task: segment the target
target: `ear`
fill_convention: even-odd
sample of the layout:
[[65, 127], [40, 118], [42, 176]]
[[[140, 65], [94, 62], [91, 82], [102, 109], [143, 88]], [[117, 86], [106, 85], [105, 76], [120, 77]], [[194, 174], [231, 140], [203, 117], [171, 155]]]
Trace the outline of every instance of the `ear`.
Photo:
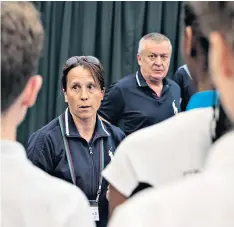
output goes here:
[[209, 48], [211, 49], [209, 57], [210, 61], [210, 65], [212, 66], [212, 70], [213, 72], [217, 70], [218, 70], [219, 76], [222, 77], [230, 78], [234, 76], [234, 66], [233, 61], [234, 63], [234, 58], [231, 45], [230, 47], [219, 32], [212, 32], [209, 38], [211, 47]]
[[140, 54], [138, 53], [137, 55], [138, 65], [141, 66], [142, 58]]
[[105, 86], [101, 92], [101, 96], [102, 96], [101, 100], [103, 100], [105, 95], [105, 89], [106, 91]]
[[66, 103], [68, 103], [67, 94], [67, 92], [63, 89], [64, 96], [65, 102]]
[[191, 26], [187, 26], [185, 29], [185, 35], [184, 39], [185, 45], [184, 49], [185, 47], [185, 52], [187, 56], [191, 56], [192, 44], [192, 34], [193, 36]]
[[42, 85], [42, 77], [38, 75], [34, 76], [31, 76], [28, 81], [24, 89], [23, 94], [23, 105], [27, 107], [32, 107], [36, 101], [38, 93]]

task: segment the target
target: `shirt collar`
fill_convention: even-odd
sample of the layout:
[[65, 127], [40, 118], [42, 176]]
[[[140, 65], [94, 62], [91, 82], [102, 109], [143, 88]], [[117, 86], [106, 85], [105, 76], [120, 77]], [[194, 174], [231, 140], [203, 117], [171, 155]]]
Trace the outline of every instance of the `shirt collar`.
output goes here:
[[[136, 73], [136, 80], [139, 87], [149, 87], [144, 78], [142, 75], [140, 70], [139, 69]], [[169, 87], [171, 85], [167, 79], [166, 76], [163, 80], [163, 86], [165, 87]]]
[[[65, 127], [65, 132], [66, 136], [71, 137], [81, 137], [77, 129], [71, 114], [68, 108], [67, 108], [64, 115]], [[105, 126], [102, 120], [101, 120], [97, 115], [95, 128], [94, 135], [95, 138], [100, 137], [106, 137], [110, 136], [110, 135]]]
[[136, 80], [139, 87], [148, 87], [148, 85], [145, 80], [143, 76], [142, 75], [140, 70], [139, 69], [136, 73]]
[[210, 90], [208, 91], [204, 91], [195, 93], [190, 99], [190, 100], [186, 108], [186, 110], [191, 110], [197, 108], [202, 108], [211, 107], [217, 104], [218, 102], [218, 95], [216, 91], [214, 90]]

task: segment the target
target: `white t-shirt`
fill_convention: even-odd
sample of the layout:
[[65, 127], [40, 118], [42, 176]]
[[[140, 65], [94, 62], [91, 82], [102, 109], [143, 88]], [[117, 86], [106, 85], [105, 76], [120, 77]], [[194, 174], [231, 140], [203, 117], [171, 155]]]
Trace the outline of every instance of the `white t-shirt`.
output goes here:
[[190, 177], [159, 189], [149, 189], [141, 192], [116, 209], [110, 222], [108, 227], [127, 227], [131, 226], [138, 227], [220, 227], [234, 227], [234, 131], [219, 139], [210, 151], [210, 156], [204, 172]]
[[139, 183], [147, 183], [157, 188], [158, 187], [171, 182], [189, 174], [194, 173], [201, 169], [204, 165], [204, 161], [207, 155], [207, 151], [211, 145], [211, 123], [213, 116], [213, 112], [212, 108], [202, 108], [200, 109], [195, 109], [187, 112], [183, 112], [171, 118], [160, 123], [138, 131], [132, 134], [125, 139], [116, 150], [115, 155], [113, 159], [103, 172], [104, 178], [126, 197], [130, 196]]
[[22, 145], [17, 142], [2, 140], [1, 143], [1, 206], [2, 224], [3, 227], [94, 227], [95, 225], [91, 216], [91, 209], [85, 196], [81, 191], [81, 190], [71, 184], [54, 177], [50, 176], [32, 164], [26, 157], [26, 153]]

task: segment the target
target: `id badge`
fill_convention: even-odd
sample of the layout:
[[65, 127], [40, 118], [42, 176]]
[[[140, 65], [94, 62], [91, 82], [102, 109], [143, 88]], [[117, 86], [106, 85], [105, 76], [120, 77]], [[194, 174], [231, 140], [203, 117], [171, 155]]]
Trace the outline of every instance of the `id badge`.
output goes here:
[[97, 202], [94, 200], [89, 200], [91, 211], [92, 217], [94, 221], [99, 221], [99, 213], [98, 202]]

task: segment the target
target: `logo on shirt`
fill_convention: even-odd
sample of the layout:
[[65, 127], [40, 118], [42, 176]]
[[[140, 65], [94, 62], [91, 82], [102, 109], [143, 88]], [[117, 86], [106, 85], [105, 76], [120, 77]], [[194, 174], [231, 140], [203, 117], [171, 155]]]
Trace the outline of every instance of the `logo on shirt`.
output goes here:
[[112, 150], [111, 152], [112, 146], [108, 152], [110, 159], [112, 160], [114, 156], [113, 157], [113, 153]]
[[174, 111], [174, 115], [178, 114], [178, 108], [176, 107], [175, 100], [172, 102], [172, 106]]
[[192, 174], [196, 174], [200, 172], [199, 169], [190, 169], [192, 170], [188, 170], [183, 172], [183, 176], [191, 175]]

